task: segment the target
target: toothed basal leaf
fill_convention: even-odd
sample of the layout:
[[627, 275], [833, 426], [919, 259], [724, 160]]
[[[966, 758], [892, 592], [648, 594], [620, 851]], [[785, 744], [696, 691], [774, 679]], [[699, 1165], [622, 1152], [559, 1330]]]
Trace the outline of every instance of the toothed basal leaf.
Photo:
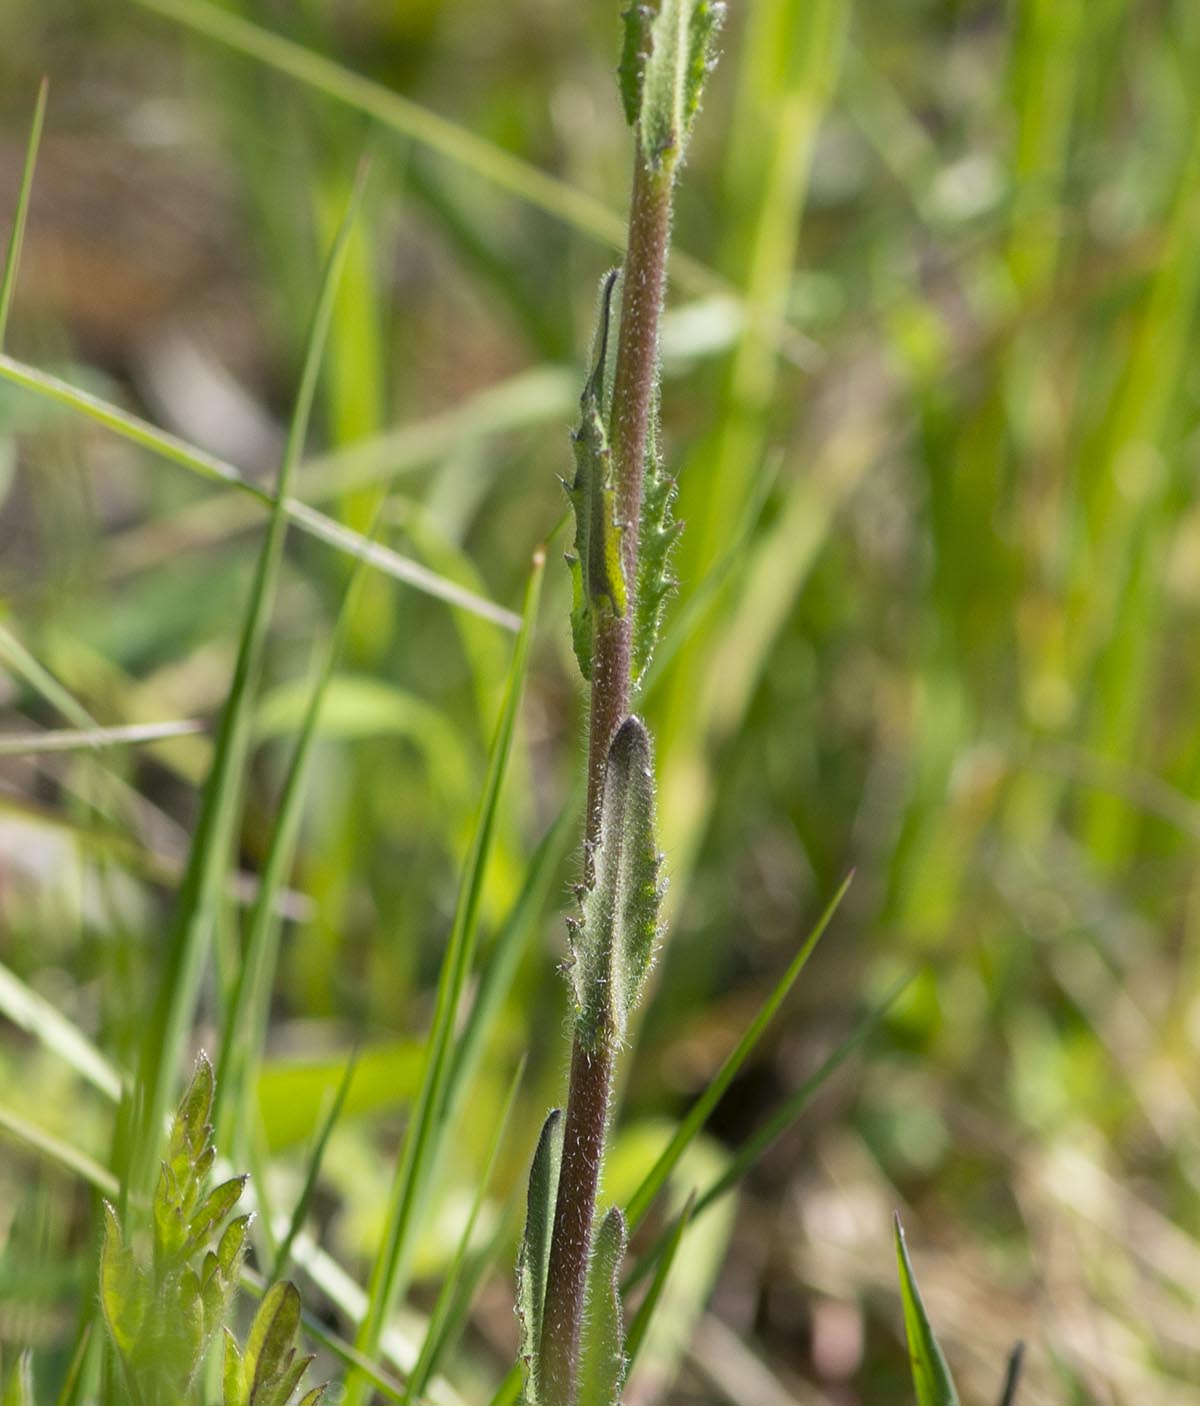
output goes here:
[[621, 559], [623, 527], [616, 520], [616, 495], [612, 480], [612, 460], [606, 430], [615, 353], [615, 337], [610, 338], [614, 298], [620, 274], [614, 269], [602, 281], [593, 353], [593, 368], [581, 397], [581, 422], [572, 437], [576, 468], [573, 482], [564, 485], [575, 516], [574, 550], [566, 558], [572, 575], [572, 630], [575, 652], [584, 678], [590, 678], [596, 617], [601, 611], [623, 617], [627, 604], [627, 591]]
[[674, 167], [682, 159], [708, 72], [713, 65], [715, 37], [723, 17], [724, 6], [714, 0], [665, 0], [649, 25], [649, 53], [641, 70], [640, 139], [643, 157], [653, 170], [660, 170], [666, 161]]
[[626, 1368], [623, 1319], [620, 1290], [620, 1272], [626, 1248], [626, 1230], [622, 1212], [614, 1206], [606, 1216], [597, 1234], [588, 1274], [587, 1315], [584, 1325], [576, 1406], [619, 1406]]
[[601, 808], [599, 837], [592, 855], [592, 884], [582, 895], [582, 918], [572, 924], [572, 964], [570, 970], [576, 1007], [576, 1031], [584, 1047], [595, 1050], [602, 1042], [620, 1042], [624, 1036], [628, 1015], [636, 1003], [652, 961], [658, 932], [661, 857], [655, 846], [653, 760], [649, 734], [639, 718], [628, 717], [618, 730], [609, 748]]
[[526, 1224], [517, 1266], [517, 1311], [521, 1324], [521, 1355], [526, 1367], [525, 1406], [538, 1406], [540, 1381], [538, 1362], [550, 1248], [562, 1155], [563, 1131], [563, 1110], [556, 1108], [546, 1118], [533, 1159], [529, 1180]]

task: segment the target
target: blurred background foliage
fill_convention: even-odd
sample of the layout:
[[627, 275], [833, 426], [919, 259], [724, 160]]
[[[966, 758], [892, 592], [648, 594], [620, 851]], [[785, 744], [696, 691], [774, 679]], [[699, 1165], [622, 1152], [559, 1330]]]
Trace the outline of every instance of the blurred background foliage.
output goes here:
[[[767, 1404], [908, 1399], [887, 1217], [902, 1206], [927, 1303], [967, 1401], [993, 1401], [1011, 1342], [1030, 1340], [1026, 1402], [1200, 1402], [1200, 1146], [1195, 1071], [1200, 1028], [1200, 727], [1200, 383], [1194, 351], [1200, 268], [1200, 9], [1193, 0], [758, 1], [735, 5], [679, 196], [663, 433], [687, 520], [669, 639], [644, 703], [658, 736], [672, 930], [628, 1073], [608, 1191], [627, 1195], [851, 866], [856, 882], [796, 993], [722, 1104], [695, 1159], [715, 1169], [899, 978], [915, 977], [868, 1045], [694, 1238], [628, 1399]], [[382, 505], [380, 538], [443, 576], [514, 608], [536, 544], [553, 546], [534, 659], [483, 908], [485, 944], [513, 903], [534, 847], [571, 794], [580, 759], [580, 689], [569, 646], [560, 489], [595, 289], [619, 236], [631, 147], [615, 95], [616, 9], [550, 0], [226, 0], [222, 7], [415, 103], [382, 121], [195, 28], [193, 0], [6, 0], [0, 11], [0, 211], [13, 210], [38, 79], [50, 75], [50, 101], [7, 352], [131, 409], [266, 483], [279, 454], [320, 266], [366, 142], [375, 163], [338, 304], [299, 496], [362, 531]], [[363, 1049], [313, 1206], [322, 1245], [361, 1277], [378, 1233], [512, 644], [504, 629], [372, 573], [329, 699], [293, 885], [260, 1097], [271, 1180], [294, 1199], [305, 1149], [356, 1041]], [[77, 726], [66, 701], [105, 725], [212, 716], [224, 699], [263, 516], [259, 508], [9, 384], [0, 385], [0, 531], [5, 729]], [[135, 748], [0, 757], [0, 960], [120, 1064], [131, 1065], [210, 741], [203, 732]], [[544, 903], [426, 1228], [413, 1304], [427, 1307], [454, 1244], [519, 1052], [532, 1058], [487, 1211], [499, 1265], [472, 1306], [456, 1380], [465, 1400], [483, 1399], [512, 1358], [511, 1249], [534, 1131], [565, 1075], [562, 905], [576, 861], [566, 854]], [[0, 1341], [63, 1367], [95, 1267], [96, 1198], [62, 1169], [7, 1140], [0, 1161]], [[313, 658], [346, 587], [345, 560], [294, 530], [274, 620], [240, 851], [244, 897], [258, 868]], [[8, 1022], [0, 1031], [4, 1110], [103, 1162], [111, 1112], [54, 1053]], [[218, 971], [237, 964], [234, 923], [218, 943]], [[334, 1323], [338, 1308], [310, 1283], [305, 1300]], [[214, 1044], [211, 993], [199, 1042]]]

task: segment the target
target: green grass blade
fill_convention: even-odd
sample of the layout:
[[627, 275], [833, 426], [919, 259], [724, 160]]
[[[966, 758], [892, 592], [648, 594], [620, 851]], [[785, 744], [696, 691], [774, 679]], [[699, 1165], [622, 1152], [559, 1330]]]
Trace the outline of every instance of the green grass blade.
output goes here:
[[88, 1038], [47, 1000], [27, 985], [4, 965], [0, 964], [0, 1012], [14, 1025], [36, 1039], [60, 1058], [106, 1098], [113, 1102], [119, 1101], [122, 1089], [122, 1076]]
[[307, 1215], [330, 1136], [341, 1115], [358, 1061], [358, 1046], [347, 1060], [341, 1081], [320, 1127], [308, 1160], [305, 1179], [288, 1227], [276, 1249], [271, 1279], [276, 1282], [286, 1274], [292, 1248]]
[[499, 1150], [510, 1119], [517, 1091], [524, 1074], [526, 1061], [523, 1055], [511, 1082], [484, 1161], [483, 1169], [478, 1178], [475, 1196], [454, 1256], [442, 1280], [420, 1355], [407, 1384], [405, 1403], [410, 1403], [424, 1395], [445, 1351], [452, 1306], [460, 1285], [480, 1211], [492, 1179]]
[[667, 1146], [628, 1202], [626, 1213], [630, 1235], [634, 1233], [688, 1146], [700, 1131], [793, 986], [840, 904], [852, 880], [852, 873], [843, 882], [827, 906], [799, 951], [711, 1082], [680, 1123]]
[[[425, 1071], [398, 1162], [384, 1237], [371, 1275], [368, 1306], [355, 1345], [369, 1356], [375, 1354], [385, 1325], [407, 1276], [416, 1223], [424, 1202], [426, 1186], [436, 1157], [453, 1051], [455, 1019], [470, 971], [476, 943], [478, 909], [496, 822], [499, 799], [511, 749], [539, 598], [545, 557], [541, 549], [535, 556], [506, 694], [492, 748], [487, 775], [449, 942], [441, 969]], [[362, 1406], [365, 1384], [353, 1374], [347, 1384], [346, 1406]]]
[[461, 1100], [479, 1064], [488, 1038], [529, 944], [538, 932], [538, 923], [553, 893], [560, 868], [575, 839], [575, 823], [583, 795], [577, 791], [560, 812], [531, 858], [520, 893], [493, 944], [482, 979], [463, 1028], [455, 1040], [443, 1114], [444, 1121], [453, 1124]]
[[510, 1369], [489, 1402], [489, 1406], [514, 1406], [520, 1396], [525, 1373], [519, 1360]]
[[894, 1217], [894, 1234], [904, 1312], [905, 1328], [918, 1406], [959, 1406], [959, 1399], [946, 1361], [928, 1318], [911, 1264], [900, 1219], [897, 1213]]
[[117, 1179], [105, 1168], [85, 1153], [33, 1124], [12, 1110], [0, 1105], [0, 1129], [33, 1149], [46, 1159], [72, 1175], [80, 1178], [108, 1197], [115, 1197], [120, 1189]]
[[0, 757], [37, 755], [90, 750], [101, 748], [135, 745], [201, 732], [204, 726], [201, 720], [183, 720], [66, 730], [46, 730], [28, 733], [13, 733], [0, 735]]
[[166, 963], [154, 1008], [147, 1025], [138, 1080], [144, 1100], [132, 1149], [127, 1186], [141, 1189], [153, 1168], [164, 1119], [171, 1103], [183, 1048], [194, 1016], [205, 961], [212, 940], [235, 827], [242, 778], [250, 744], [252, 712], [265, 636], [280, 568], [288, 519], [283, 507], [305, 438], [326, 334], [350, 232], [363, 192], [365, 169], [361, 170], [343, 225], [329, 254], [311, 324], [301, 377], [279, 471], [275, 502], [245, 614], [233, 680], [220, 724], [200, 816], [167, 945]]
[[[869, 1012], [823, 1062], [779, 1107], [769, 1120], [737, 1150], [724, 1171], [697, 1197], [692, 1216], [692, 1223], [713, 1203], [732, 1189], [756, 1163], [771, 1144], [797, 1120], [836, 1071], [872, 1035], [887, 1012], [914, 978], [910, 975], [897, 983], [880, 1004]], [[650, 1247], [627, 1278], [625, 1288], [631, 1288], [649, 1273], [664, 1250], [669, 1232]]]
[[627, 1362], [627, 1378], [633, 1367], [664, 1289], [677, 1252], [694, 1213], [696, 1194], [693, 1189], [671, 1229], [655, 1265], [654, 1274], [646, 1293], [631, 1321], [625, 1342], [625, 1351]]
[[[238, 490], [273, 513], [277, 496], [249, 481], [232, 465], [59, 378], [0, 352], [0, 378], [82, 415], [132, 443], [207, 480]], [[502, 607], [438, 576], [427, 568], [341, 524], [292, 497], [284, 495], [285, 516], [304, 532], [351, 556], [361, 558], [380, 571], [427, 594], [514, 631], [519, 625], [519, 618]]]
[[18, 638], [0, 623], [0, 661], [20, 677], [77, 729], [86, 731], [99, 728], [100, 724], [53, 674], [43, 666]]
[[[264, 1047], [282, 923], [278, 903], [294, 859], [319, 721], [336, 665], [346, 639], [362, 587], [364, 562], [359, 561], [346, 590], [333, 632], [311, 690], [282, 791], [243, 956], [223, 1030], [220, 1054], [214, 1122], [219, 1143], [230, 1142], [231, 1118], [239, 1113], [244, 1120], [256, 1117], [256, 1102], [250, 1095]], [[241, 1146], [249, 1145], [244, 1124], [239, 1130]]]
[[17, 277], [38, 150], [43, 127], [48, 95], [48, 79], [44, 77], [40, 83], [30, 130], [14, 216], [6, 253], [3, 275], [0, 279], [0, 348], [3, 345]]

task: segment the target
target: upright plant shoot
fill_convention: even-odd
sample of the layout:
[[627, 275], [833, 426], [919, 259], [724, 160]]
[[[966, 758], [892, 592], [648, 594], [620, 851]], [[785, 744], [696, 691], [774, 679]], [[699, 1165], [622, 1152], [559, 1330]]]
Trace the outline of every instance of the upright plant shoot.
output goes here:
[[591, 688], [581, 914], [571, 922], [571, 984], [575, 1023], [567, 1110], [549, 1115], [531, 1177], [527, 1230], [521, 1256], [519, 1307], [523, 1324], [527, 1406], [617, 1406], [626, 1365], [617, 1278], [626, 1240], [625, 1220], [614, 1207], [594, 1231], [615, 1061], [654, 955], [663, 885], [655, 840], [653, 746], [645, 725], [632, 712], [634, 695], [654, 650], [670, 581], [669, 553], [678, 529], [671, 516], [674, 487], [658, 455], [659, 337], [675, 182], [697, 110], [723, 8], [712, 0], [662, 0], [626, 10], [619, 83], [623, 109], [636, 137], [626, 260], [602, 280], [591, 368], [582, 395], [573, 480], [565, 485], [574, 511], [572, 635], [581, 672]]

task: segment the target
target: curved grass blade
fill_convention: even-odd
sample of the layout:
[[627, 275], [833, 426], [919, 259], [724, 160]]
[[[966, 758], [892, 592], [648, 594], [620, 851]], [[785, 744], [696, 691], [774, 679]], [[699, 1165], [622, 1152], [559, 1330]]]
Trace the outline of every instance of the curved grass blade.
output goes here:
[[166, 1112], [171, 1103], [179, 1062], [196, 1007], [203, 970], [214, 929], [238, 811], [241, 783], [250, 744], [253, 701], [257, 688], [263, 646], [281, 564], [288, 517], [283, 507], [307, 432], [324, 343], [351, 230], [362, 197], [366, 172], [361, 167], [348, 208], [327, 260], [320, 291], [311, 322], [302, 372], [277, 482], [275, 502], [247, 606], [229, 698], [221, 718], [199, 820], [167, 945], [166, 963], [155, 1005], [147, 1026], [139, 1073], [143, 1102], [131, 1151], [126, 1187], [141, 1189], [151, 1174]]
[[477, 1181], [476, 1193], [454, 1256], [445, 1274], [431, 1315], [420, 1355], [407, 1383], [405, 1401], [410, 1405], [427, 1391], [431, 1377], [437, 1368], [446, 1344], [452, 1306], [460, 1285], [479, 1214], [492, 1179], [500, 1146], [509, 1122], [517, 1091], [525, 1071], [526, 1059], [523, 1055], [513, 1076], [485, 1158], [483, 1169]]
[[799, 951], [711, 1082], [680, 1123], [667, 1146], [628, 1202], [626, 1212], [631, 1236], [636, 1231], [646, 1213], [688, 1146], [700, 1131], [791, 989], [840, 904], [853, 878], [852, 872], [837, 890]]
[[[541, 586], [545, 554], [540, 548], [535, 555], [505, 698], [493, 744], [474, 835], [464, 871], [454, 922], [441, 969], [424, 1074], [397, 1166], [384, 1236], [370, 1279], [368, 1307], [356, 1337], [356, 1348], [370, 1356], [376, 1353], [383, 1329], [407, 1277], [415, 1230], [441, 1140], [442, 1118], [452, 1065], [455, 1019], [470, 972], [476, 946], [478, 909], [494, 834], [499, 799], [511, 750]], [[354, 1373], [347, 1381], [346, 1406], [362, 1406], [366, 1383]]]
[[[912, 981], [911, 974], [897, 984], [877, 1007], [870, 1011], [858, 1024], [849, 1035], [776, 1111], [774, 1115], [738, 1149], [726, 1168], [697, 1198], [691, 1218], [693, 1222], [714, 1202], [727, 1193], [754, 1165], [773, 1142], [794, 1123], [841, 1065], [870, 1037], [890, 1008]], [[670, 1232], [659, 1238], [643, 1256], [625, 1281], [624, 1288], [628, 1290], [638, 1283], [654, 1267], [665, 1248]]]
[[271, 1280], [279, 1280], [286, 1274], [292, 1247], [307, 1215], [329, 1139], [343, 1109], [358, 1061], [359, 1050], [356, 1046], [347, 1060], [341, 1081], [320, 1128], [309, 1157], [305, 1180], [295, 1206], [289, 1226], [276, 1249], [271, 1276]]
[[678, 1249], [694, 1213], [697, 1192], [693, 1189], [671, 1228], [656, 1263], [651, 1283], [630, 1324], [625, 1343], [627, 1364], [626, 1373], [631, 1372], [661, 1297]]
[[36, 161], [43, 127], [48, 95], [48, 79], [44, 76], [40, 83], [28, 140], [12, 226], [7, 247], [3, 274], [0, 278], [0, 348], [3, 345], [18, 272]]
[[[128, 441], [207, 480], [238, 490], [273, 512], [276, 506], [276, 495], [250, 482], [232, 465], [55, 376], [0, 352], [0, 378], [77, 412]], [[446, 603], [468, 611], [512, 631], [519, 626], [519, 618], [510, 611], [443, 578], [421, 565], [337, 522], [291, 496], [283, 497], [283, 510], [287, 518], [306, 533], [351, 556], [361, 558], [380, 571]]]
[[959, 1398], [942, 1351], [930, 1324], [909, 1258], [903, 1230], [898, 1213], [894, 1215], [894, 1235], [903, 1304], [906, 1334], [918, 1406], [959, 1406]]

